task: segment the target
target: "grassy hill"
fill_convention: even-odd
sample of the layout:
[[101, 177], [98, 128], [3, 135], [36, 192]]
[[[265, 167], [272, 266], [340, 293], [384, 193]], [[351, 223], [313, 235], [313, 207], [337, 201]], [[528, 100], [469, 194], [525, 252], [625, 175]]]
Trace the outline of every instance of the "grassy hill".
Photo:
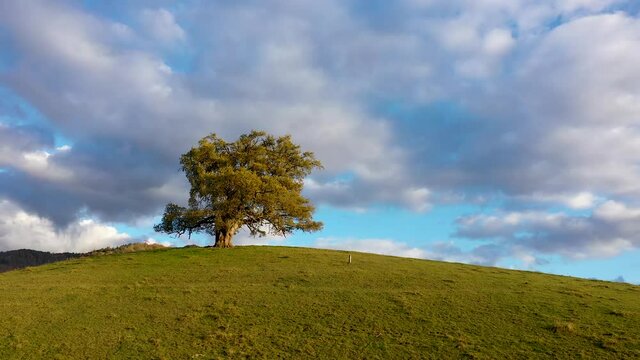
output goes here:
[[183, 359], [235, 358], [570, 358], [640, 358], [640, 287], [629, 285], [483, 267], [355, 253], [349, 266], [345, 252], [279, 247], [240, 247], [226, 250], [195, 248], [157, 250], [77, 259], [0, 274], [0, 359], [135, 358]]

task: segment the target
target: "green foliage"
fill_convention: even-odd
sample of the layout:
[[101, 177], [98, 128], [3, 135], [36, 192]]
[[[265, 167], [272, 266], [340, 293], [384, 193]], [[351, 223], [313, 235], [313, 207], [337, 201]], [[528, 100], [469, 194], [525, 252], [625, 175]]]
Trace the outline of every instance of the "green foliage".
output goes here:
[[422, 358], [445, 359], [549, 359], [640, 359], [640, 286], [492, 268], [354, 253], [351, 265], [346, 252], [282, 247], [237, 247], [228, 251], [215, 251], [204, 248], [168, 249], [82, 258], [0, 274], [0, 359], [216, 359], [220, 358], [297, 359], [417, 359]]
[[321, 168], [321, 164], [311, 152], [302, 152], [299, 146], [292, 142], [290, 136], [276, 138], [263, 132], [254, 131], [231, 143], [225, 141], [212, 134], [202, 139], [197, 146], [181, 156], [181, 165], [191, 186], [188, 208], [171, 203], [167, 205], [161, 222], [154, 227], [156, 231], [178, 235], [205, 232], [215, 237], [217, 247], [231, 247], [231, 238], [242, 226], [246, 226], [253, 235], [263, 236], [267, 234], [285, 235], [295, 230], [314, 231], [322, 229], [322, 223], [312, 220], [314, 209], [310, 201], [302, 196], [303, 180], [314, 168]]

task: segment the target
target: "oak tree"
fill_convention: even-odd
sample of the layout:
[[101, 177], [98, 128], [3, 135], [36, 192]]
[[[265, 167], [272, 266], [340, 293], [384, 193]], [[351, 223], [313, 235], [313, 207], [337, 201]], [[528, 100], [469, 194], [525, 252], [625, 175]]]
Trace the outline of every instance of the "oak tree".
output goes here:
[[299, 146], [293, 143], [290, 136], [275, 137], [261, 131], [253, 131], [240, 137], [234, 142], [227, 142], [212, 133], [200, 140], [198, 145], [181, 156], [180, 162], [191, 187], [188, 206], [184, 207], [171, 203], [167, 205], [161, 222], [153, 227], [156, 231], [177, 235], [205, 232], [215, 238], [214, 247], [232, 247], [232, 237], [245, 225], [253, 236], [285, 235], [295, 230], [316, 231], [322, 229], [322, 223], [312, 220], [314, 206], [301, 194], [304, 179], [313, 169], [323, 167], [311, 152], [302, 152]]

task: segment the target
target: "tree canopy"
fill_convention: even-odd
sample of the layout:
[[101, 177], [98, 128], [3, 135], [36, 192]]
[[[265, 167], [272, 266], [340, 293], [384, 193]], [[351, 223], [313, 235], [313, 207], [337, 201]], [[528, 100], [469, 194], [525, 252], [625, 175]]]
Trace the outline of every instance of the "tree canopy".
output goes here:
[[191, 187], [188, 206], [184, 207], [171, 203], [167, 205], [161, 222], [153, 227], [157, 231], [180, 236], [184, 234], [203, 232], [215, 237], [214, 247], [232, 247], [232, 237], [244, 226], [248, 227], [252, 236], [285, 235], [295, 230], [316, 231], [322, 229], [322, 223], [311, 219], [315, 208], [308, 199], [302, 196], [303, 180], [313, 169], [323, 167], [311, 152], [302, 152], [299, 146], [293, 143], [290, 136], [275, 137], [261, 131], [253, 131], [240, 137], [234, 142], [227, 142], [213, 133], [200, 140], [197, 146], [181, 156], [180, 162]]

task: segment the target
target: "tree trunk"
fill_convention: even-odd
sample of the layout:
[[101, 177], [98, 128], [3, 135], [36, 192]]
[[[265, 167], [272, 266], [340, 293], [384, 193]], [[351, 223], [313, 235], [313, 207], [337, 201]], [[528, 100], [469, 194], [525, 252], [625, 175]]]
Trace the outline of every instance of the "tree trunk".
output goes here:
[[216, 231], [214, 248], [229, 248], [233, 247], [232, 242], [233, 232], [228, 231], [224, 230], [219, 230], [221, 231]]

